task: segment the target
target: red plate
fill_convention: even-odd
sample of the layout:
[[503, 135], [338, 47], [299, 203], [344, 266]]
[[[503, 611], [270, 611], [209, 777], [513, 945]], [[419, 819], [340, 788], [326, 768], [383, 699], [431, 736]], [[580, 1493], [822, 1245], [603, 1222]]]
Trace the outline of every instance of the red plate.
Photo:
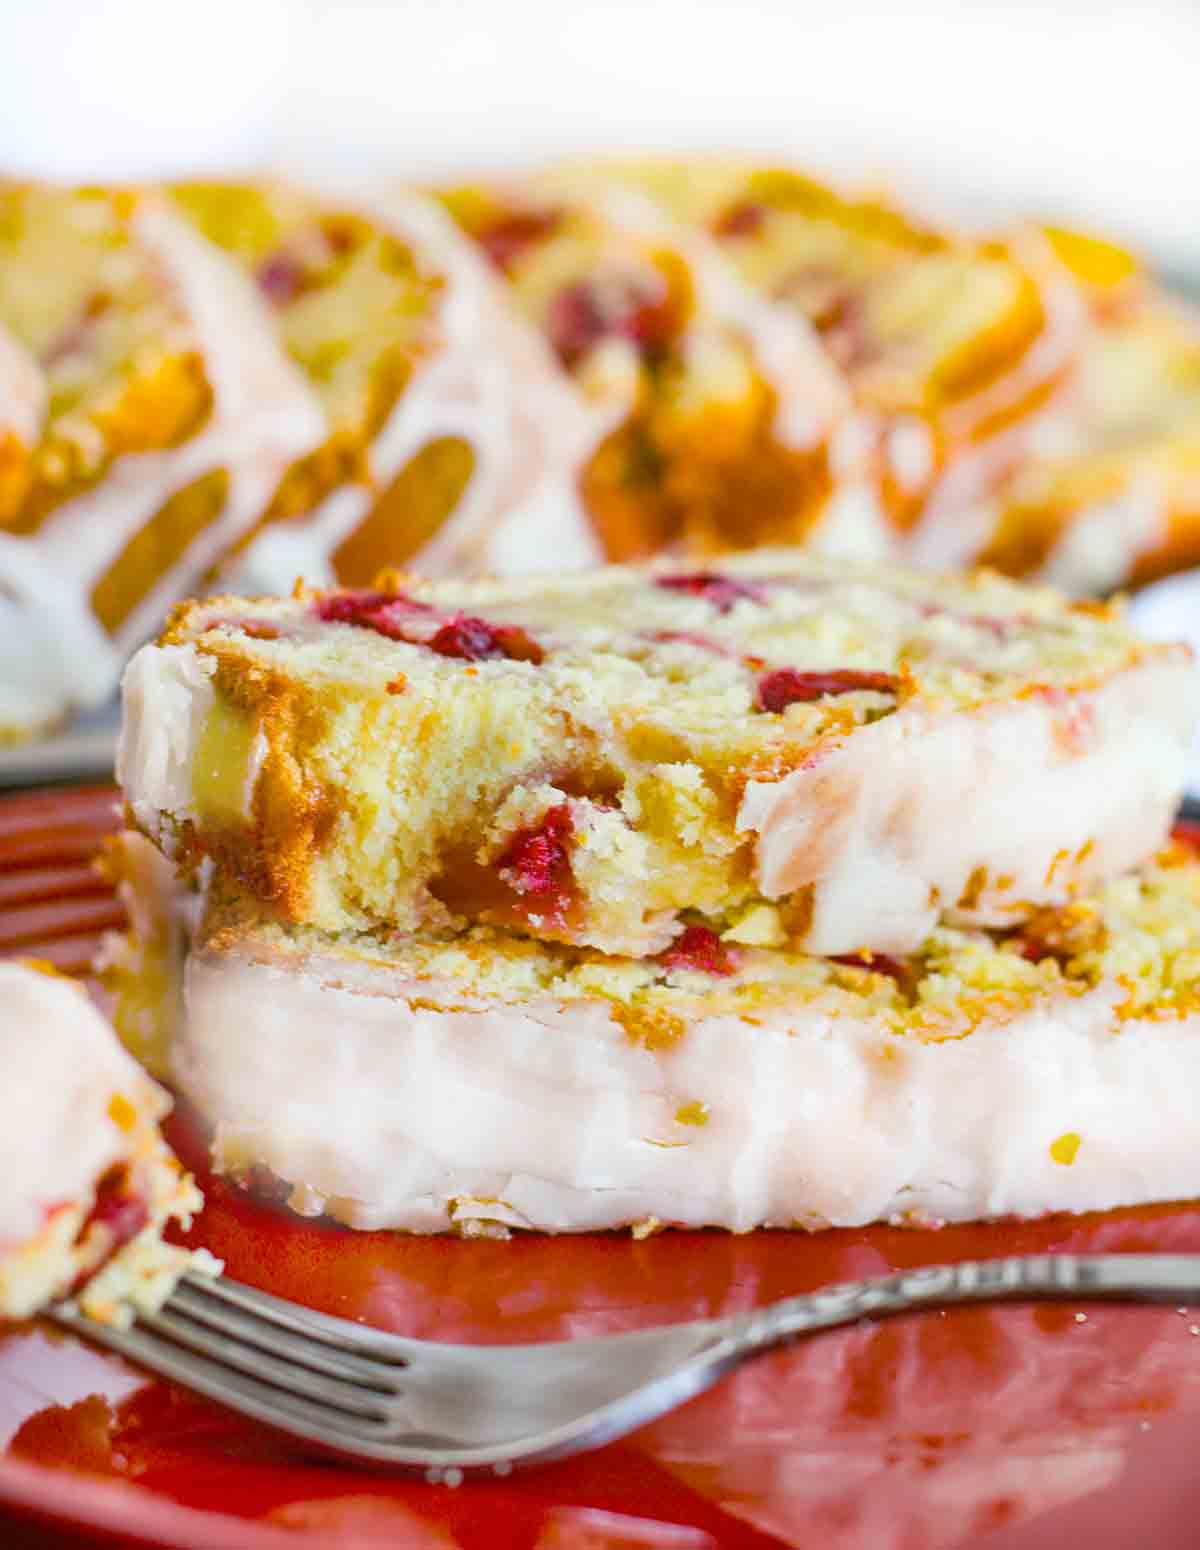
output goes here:
[[[750, 1367], [670, 1417], [591, 1457], [457, 1490], [304, 1459], [298, 1448], [42, 1323], [0, 1337], [0, 1544], [162, 1545], [218, 1550], [302, 1544], [476, 1550], [759, 1550], [814, 1546], [824, 1550], [932, 1550], [932, 1546], [1192, 1548], [1200, 1518], [1200, 1310], [1060, 1306], [957, 1310], [827, 1334]], [[971, 1255], [1108, 1249], [1200, 1251], [1200, 1207], [1190, 1205], [932, 1232], [880, 1228], [822, 1234], [668, 1234], [640, 1243], [619, 1235], [493, 1243], [358, 1234], [289, 1217], [202, 1176], [210, 1200], [197, 1235], [238, 1277], [330, 1312], [419, 1336], [508, 1341], [595, 1334], [743, 1309], [836, 1280]], [[80, 969], [117, 908], [86, 865], [98, 838], [116, 821], [113, 793], [106, 789], [43, 794], [0, 803], [0, 952], [27, 952]], [[173, 1138], [194, 1166], [201, 1161], [193, 1126], [180, 1117]]]

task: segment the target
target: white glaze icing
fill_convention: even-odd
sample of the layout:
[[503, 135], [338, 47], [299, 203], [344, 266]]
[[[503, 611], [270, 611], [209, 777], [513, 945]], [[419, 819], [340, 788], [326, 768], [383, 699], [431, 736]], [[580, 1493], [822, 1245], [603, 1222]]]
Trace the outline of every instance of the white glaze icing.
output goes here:
[[139, 825], [169, 849], [170, 835], [160, 824], [163, 813], [188, 814], [193, 812], [192, 779], [194, 757], [206, 717], [216, 700], [212, 681], [216, 663], [183, 645], [146, 645], [132, 657], [121, 679], [123, 713], [116, 755], [115, 774]]
[[[910, 563], [934, 569], [953, 569], [973, 564], [994, 534], [997, 509], [992, 498], [999, 483], [1022, 462], [1076, 437], [1078, 388], [1074, 366], [1087, 324], [1085, 308], [1076, 290], [1066, 283], [1034, 234], [1024, 234], [1018, 247], [1039, 281], [1045, 321], [1040, 334], [1013, 369], [946, 413], [944, 424], [951, 439], [961, 441], [926, 495], [918, 521], [905, 542], [904, 557]], [[1050, 385], [1044, 403], [971, 443], [972, 431], [988, 418], [1015, 407], [1042, 385]]]
[[602, 205], [609, 218], [642, 238], [659, 238], [680, 252], [688, 265], [697, 298], [696, 316], [701, 322], [713, 320], [740, 333], [750, 345], [758, 371], [777, 395], [774, 431], [783, 445], [806, 451], [818, 447], [849, 408], [849, 391], [825, 352], [814, 329], [795, 309], [771, 301], [744, 284], [705, 233], [673, 224], [662, 209], [641, 193], [622, 188], [607, 193]]
[[[941, 913], [972, 923], [1000, 925], [1026, 915], [1029, 902], [1060, 900], [1071, 883], [1086, 885], [1136, 866], [1166, 838], [1183, 786], [1187, 749], [1200, 713], [1200, 670], [1183, 656], [1144, 662], [1062, 702], [1034, 695], [945, 716], [915, 703], [857, 732], [842, 745], [779, 781], [749, 783], [738, 813], [738, 827], [755, 834], [758, 887], [771, 899], [810, 885], [814, 888], [811, 926], [802, 945], [813, 953], [842, 953], [864, 946], [897, 954], [917, 949]], [[972, 909], [954, 910], [977, 866], [987, 868], [988, 879]]]
[[326, 436], [325, 414], [305, 378], [286, 356], [255, 283], [164, 201], [146, 198], [131, 221], [134, 239], [151, 255], [178, 296], [196, 336], [213, 396], [211, 412], [202, 430], [175, 448], [118, 457], [100, 484], [56, 509], [40, 531], [37, 542], [76, 590], [87, 592], [124, 546], [174, 494], [209, 472], [224, 468], [229, 478], [228, 494], [218, 518], [189, 545], [185, 558], [153, 586], [117, 632], [116, 646], [126, 653], [156, 628], [172, 601], [193, 588], [206, 571], [256, 520], [291, 462], [315, 449]]
[[931, 479], [936, 463], [931, 433], [925, 423], [914, 416], [900, 416], [889, 429], [886, 438], [886, 453], [889, 471], [905, 493], [915, 494], [925, 488]]
[[[615, 422], [611, 409], [586, 406], [536, 330], [519, 319], [482, 255], [432, 200], [412, 194], [385, 198], [374, 208], [447, 277], [447, 305], [441, 322], [442, 350], [433, 367], [448, 384], [451, 400], [476, 399], [481, 443], [476, 449], [477, 469], [453, 516], [422, 555], [422, 568], [436, 574], [463, 568], [482, 546], [484, 568], [500, 571], [569, 569], [600, 560], [601, 554], [577, 488], [577, 472]], [[543, 514], [548, 504], [555, 513], [555, 527], [548, 532]], [[397, 472], [411, 452], [394, 460]]]
[[0, 532], [0, 732], [48, 730], [74, 706], [88, 708], [101, 704], [111, 693], [120, 670], [120, 656], [76, 588], [67, 585], [30, 540]]
[[971, 500], [961, 508], [941, 499], [936, 502], [936, 509], [927, 504], [903, 547], [903, 562], [922, 568], [940, 571], [953, 571], [969, 567], [986, 548], [995, 533], [1000, 513], [1000, 502], [995, 498]]
[[1012, 243], [1015, 255], [1038, 284], [1044, 322], [1038, 334], [1011, 369], [975, 393], [957, 403], [944, 415], [944, 428], [952, 440], [968, 440], [981, 424], [1018, 406], [1037, 389], [1068, 372], [1077, 356], [1088, 322], [1086, 307], [1078, 289], [1069, 282], [1049, 253], [1046, 242], [1035, 232], [1022, 232]]
[[77, 984], [11, 963], [0, 964], [0, 1055], [4, 1068], [5, 1123], [0, 1128], [0, 1249], [26, 1241], [43, 1227], [47, 1210], [59, 1204], [89, 1201], [98, 1178], [114, 1162], [129, 1153], [128, 1138], [107, 1112], [110, 1101], [117, 1093], [156, 1117], [168, 1108], [166, 1098], [123, 1050], [106, 1022]]
[[1107, 593], [1127, 583], [1141, 554], [1156, 547], [1167, 536], [1168, 502], [1160, 480], [1152, 471], [1143, 472], [1118, 496], [1072, 515], [1038, 571], [1036, 578], [1079, 596]]
[[341, 188], [340, 196], [398, 235], [444, 283], [426, 351], [369, 450], [370, 485], [342, 486], [304, 519], [267, 528], [239, 561], [233, 585], [286, 591], [298, 575], [318, 586], [335, 581], [329, 556], [364, 519], [376, 499], [425, 445], [443, 437], [462, 437], [472, 448], [475, 467], [454, 511], [431, 541], [404, 563], [429, 575], [469, 570], [567, 569], [596, 562], [601, 554], [575, 488], [575, 472], [602, 432], [537, 335], [512, 314], [484, 260], [433, 201], [413, 193]]
[[[255, 520], [290, 462], [319, 445], [327, 433], [323, 414], [305, 379], [284, 354], [256, 288], [221, 251], [204, 239], [163, 200], [146, 197], [131, 218], [130, 237], [152, 258], [191, 326], [213, 396], [211, 414], [199, 432], [174, 448], [117, 457], [99, 484], [57, 507], [32, 538], [0, 540], [0, 673], [0, 726], [36, 731], [78, 708], [98, 704], [115, 688], [123, 656], [157, 627], [170, 603], [197, 584], [206, 570]], [[189, 545], [186, 555], [151, 588], [110, 642], [87, 605], [94, 585], [125, 546], [171, 496], [217, 468], [228, 471], [229, 492], [217, 520]]]
[[[177, 1031], [173, 1065], [180, 1088], [214, 1124], [217, 1166], [263, 1163], [298, 1189], [297, 1202], [358, 1226], [437, 1231], [478, 1218], [555, 1231], [604, 1229], [644, 1220], [745, 1230], [760, 1225], [854, 1225], [895, 1216], [942, 1219], [1094, 1209], [1195, 1193], [1200, 1124], [1200, 1017], [1140, 1023], [1115, 1013], [1126, 992], [1109, 983], [1075, 997], [1055, 992], [957, 1039], [926, 1043], [892, 1034], [868, 1015], [831, 1017], [798, 1003], [747, 1022], [733, 1015], [695, 1015], [671, 1049], [652, 1051], [631, 1041], [602, 999], [465, 1003], [460, 986], [408, 980], [402, 968], [356, 968], [314, 960], [253, 961], [235, 950], [193, 952], [185, 970], [185, 1017]], [[1074, 1131], [1082, 1140], [1071, 1167], [1053, 1160], [1053, 1141]], [[706, 1104], [707, 1123], [689, 1127], [675, 1118], [682, 1104]]]
[[1074, 386], [1068, 381], [1040, 409], [1022, 417], [968, 449], [960, 449], [939, 476], [923, 504], [918, 521], [904, 544], [905, 562], [938, 570], [960, 569], [976, 563], [994, 537], [1009, 478], [1031, 460], [1046, 456], [1045, 448], [1061, 449], [1070, 439], [1078, 440]]
[[[0, 733], [48, 728], [62, 716], [76, 684], [80, 703], [91, 705], [104, 698], [112, 686], [112, 648], [78, 598], [41, 562], [27, 541], [0, 532]], [[0, 327], [0, 443], [11, 433], [26, 448], [36, 441], [45, 407], [46, 383], [36, 363], [10, 333]]]
[[882, 505], [877, 485], [869, 479], [840, 481], [826, 501], [805, 537], [804, 548], [808, 552], [865, 561], [883, 561], [897, 557], [900, 549], [898, 536]]

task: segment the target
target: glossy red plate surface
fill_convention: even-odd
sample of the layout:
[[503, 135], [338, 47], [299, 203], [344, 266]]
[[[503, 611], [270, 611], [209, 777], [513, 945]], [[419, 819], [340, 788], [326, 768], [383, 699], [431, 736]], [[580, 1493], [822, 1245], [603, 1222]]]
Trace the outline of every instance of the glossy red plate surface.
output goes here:
[[[0, 1545], [146, 1544], [224, 1550], [297, 1544], [475, 1550], [766, 1550], [770, 1547], [896, 1550], [959, 1546], [1185, 1549], [1200, 1541], [1200, 1310], [1060, 1306], [961, 1310], [827, 1334], [750, 1367], [663, 1421], [591, 1457], [457, 1490], [308, 1460], [290, 1444], [41, 1323], [0, 1335]], [[667, 1234], [638, 1244], [623, 1236], [472, 1242], [353, 1233], [288, 1217], [204, 1176], [196, 1129], [180, 1116], [172, 1133], [210, 1195], [197, 1239], [224, 1257], [233, 1275], [327, 1311], [416, 1335], [508, 1341], [600, 1333], [742, 1309], [837, 1280], [953, 1258], [1045, 1250], [1200, 1249], [1200, 1205], [931, 1232], [879, 1229], [818, 1234]], [[41, 794], [0, 803], [0, 953], [29, 952], [79, 970], [118, 910], [87, 864], [98, 839], [116, 819], [109, 789]]]

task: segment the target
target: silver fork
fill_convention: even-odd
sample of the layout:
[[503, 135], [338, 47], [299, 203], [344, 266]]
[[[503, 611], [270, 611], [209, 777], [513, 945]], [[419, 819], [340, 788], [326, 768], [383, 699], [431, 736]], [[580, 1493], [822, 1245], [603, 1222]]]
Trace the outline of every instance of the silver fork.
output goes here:
[[597, 1339], [514, 1346], [448, 1344], [405, 1338], [318, 1313], [232, 1280], [188, 1273], [158, 1314], [141, 1316], [128, 1331], [102, 1325], [66, 1305], [53, 1311], [58, 1322], [164, 1375], [328, 1453], [419, 1472], [454, 1485], [470, 1473], [507, 1474], [511, 1469], [593, 1449], [673, 1409], [743, 1362], [807, 1333], [863, 1320], [963, 1302], [1093, 1298], [1185, 1304], [1200, 1297], [1200, 1255], [1121, 1255], [1019, 1257], [918, 1269], [793, 1297], [756, 1311]]

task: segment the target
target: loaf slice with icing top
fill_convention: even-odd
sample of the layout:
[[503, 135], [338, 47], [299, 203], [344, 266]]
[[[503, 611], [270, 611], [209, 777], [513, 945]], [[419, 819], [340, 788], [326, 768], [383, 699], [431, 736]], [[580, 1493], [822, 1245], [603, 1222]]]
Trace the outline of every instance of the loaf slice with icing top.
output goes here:
[[1182, 788], [1185, 751], [1196, 712], [1197, 681], [1188, 649], [1143, 644], [1113, 610], [1082, 606], [984, 574], [952, 580], [767, 551], [734, 559], [718, 573], [618, 567], [564, 578], [434, 583], [396, 577], [380, 592], [303, 593], [290, 599], [217, 599], [182, 607], [159, 645], [144, 648], [127, 670], [119, 774], [134, 820], [187, 871], [205, 858], [288, 920], [331, 930], [415, 931], [463, 919], [636, 956], [663, 952], [695, 921], [733, 942], [799, 946], [817, 953], [913, 950], [940, 919], [1003, 924], [1134, 866], [1163, 841]]
[[806, 319], [766, 302], [740, 280], [700, 229], [678, 222], [638, 191], [615, 187], [591, 192], [586, 181], [545, 176], [467, 185], [439, 192], [445, 207], [502, 278], [514, 310], [543, 336], [584, 406], [593, 429], [588, 446], [577, 449], [579, 487], [608, 559], [627, 562], [665, 549], [690, 555], [812, 539], [830, 550], [849, 547], [881, 557], [892, 552], [886, 528], [871, 528], [870, 515], [850, 501], [854, 532], [830, 517], [829, 437], [847, 407], [847, 390]]
[[324, 422], [303, 378], [280, 348], [252, 285], [159, 192], [4, 184], [0, 186], [0, 317], [34, 373], [41, 404], [20, 480], [8, 480], [0, 525], [0, 737], [44, 730], [73, 709], [99, 704], [114, 691], [124, 655], [157, 630], [169, 605], [201, 584], [208, 568], [252, 523], [288, 464], [320, 442]]
[[[1200, 1122], [1200, 863], [1172, 849], [1138, 872], [1062, 909], [1043, 911], [1012, 934], [939, 928], [911, 958], [828, 959], [723, 943], [696, 927], [660, 960], [617, 959], [473, 926], [462, 934], [384, 942], [279, 926], [248, 900], [214, 894], [170, 989], [166, 1056], [177, 1086], [212, 1124], [217, 1168], [281, 1181], [294, 1209], [369, 1228], [502, 1234], [512, 1227], [559, 1231], [658, 1227], [852, 1226], [879, 1219], [914, 1223], [1098, 1209], [1195, 1194]], [[122, 976], [143, 1031], [146, 1002], [135, 955]]]

